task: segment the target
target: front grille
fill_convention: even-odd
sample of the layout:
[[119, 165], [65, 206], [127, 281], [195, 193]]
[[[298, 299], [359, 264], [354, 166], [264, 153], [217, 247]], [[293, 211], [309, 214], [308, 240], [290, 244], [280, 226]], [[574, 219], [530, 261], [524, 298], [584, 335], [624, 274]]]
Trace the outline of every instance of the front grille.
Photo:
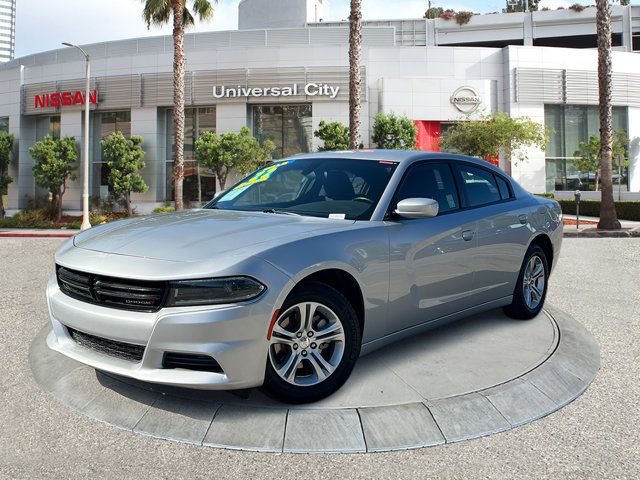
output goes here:
[[205, 371], [217, 373], [222, 373], [223, 371], [217, 361], [211, 357], [206, 355], [190, 354], [184, 353], [166, 352], [163, 357], [163, 368], [170, 369], [178, 368], [201, 371]]
[[108, 307], [134, 311], [151, 312], [158, 311], [162, 306], [167, 288], [165, 282], [151, 282], [117, 278], [91, 274], [68, 269], [57, 265], [57, 276], [58, 284], [62, 292], [75, 299]]
[[142, 360], [145, 348], [144, 346], [111, 340], [81, 332], [71, 328], [67, 328], [72, 339], [78, 344], [88, 349], [107, 355], [125, 360], [138, 362]]

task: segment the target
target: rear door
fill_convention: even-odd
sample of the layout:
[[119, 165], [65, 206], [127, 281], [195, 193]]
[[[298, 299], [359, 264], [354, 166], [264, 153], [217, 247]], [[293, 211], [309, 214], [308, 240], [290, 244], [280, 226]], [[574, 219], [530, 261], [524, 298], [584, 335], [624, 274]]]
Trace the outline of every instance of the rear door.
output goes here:
[[432, 198], [439, 202], [440, 212], [436, 217], [423, 219], [406, 219], [395, 217], [387, 223], [390, 236], [390, 284], [389, 311], [394, 313], [388, 325], [388, 333], [430, 321], [471, 306], [473, 282], [472, 258], [476, 242], [475, 237], [476, 221], [468, 219], [467, 215], [461, 208], [460, 196], [454, 178], [454, 172], [448, 162], [427, 161], [418, 163], [409, 168], [399, 186], [391, 206], [393, 211], [399, 201], [408, 198]]
[[474, 302], [479, 304], [508, 296], [512, 294], [527, 244], [531, 235], [526, 209], [518, 209], [510, 183], [506, 177], [474, 164], [462, 162], [454, 162], [456, 169], [463, 199], [468, 214], [477, 224], [477, 238], [476, 253], [470, 261], [474, 272]]

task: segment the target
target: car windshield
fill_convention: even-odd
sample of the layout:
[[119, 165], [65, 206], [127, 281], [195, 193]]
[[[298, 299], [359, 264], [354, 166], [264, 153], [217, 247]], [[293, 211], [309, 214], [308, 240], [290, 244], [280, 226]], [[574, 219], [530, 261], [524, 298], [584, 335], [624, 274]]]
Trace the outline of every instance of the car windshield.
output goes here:
[[323, 158], [303, 158], [274, 162], [252, 174], [209, 203], [204, 208], [229, 210], [256, 211], [355, 220], [369, 220], [397, 165], [393, 162], [384, 161]]

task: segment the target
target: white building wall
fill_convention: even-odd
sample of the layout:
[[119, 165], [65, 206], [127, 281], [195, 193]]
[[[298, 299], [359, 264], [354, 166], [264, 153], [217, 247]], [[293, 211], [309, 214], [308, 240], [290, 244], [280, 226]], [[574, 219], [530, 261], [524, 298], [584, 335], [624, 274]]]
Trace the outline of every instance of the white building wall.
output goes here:
[[630, 142], [629, 157], [630, 162], [629, 167], [629, 192], [640, 192], [640, 108], [636, 107], [629, 107], [629, 138]]

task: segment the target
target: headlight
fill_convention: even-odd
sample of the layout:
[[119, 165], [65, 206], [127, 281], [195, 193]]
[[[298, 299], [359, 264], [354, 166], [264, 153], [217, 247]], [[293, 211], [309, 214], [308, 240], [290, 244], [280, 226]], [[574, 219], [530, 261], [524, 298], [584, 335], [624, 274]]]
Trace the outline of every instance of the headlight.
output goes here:
[[266, 290], [266, 286], [254, 279], [247, 277], [228, 277], [224, 278], [201, 279], [177, 281], [170, 282], [167, 306], [191, 306], [221, 304], [233, 303], [251, 300], [258, 297]]

